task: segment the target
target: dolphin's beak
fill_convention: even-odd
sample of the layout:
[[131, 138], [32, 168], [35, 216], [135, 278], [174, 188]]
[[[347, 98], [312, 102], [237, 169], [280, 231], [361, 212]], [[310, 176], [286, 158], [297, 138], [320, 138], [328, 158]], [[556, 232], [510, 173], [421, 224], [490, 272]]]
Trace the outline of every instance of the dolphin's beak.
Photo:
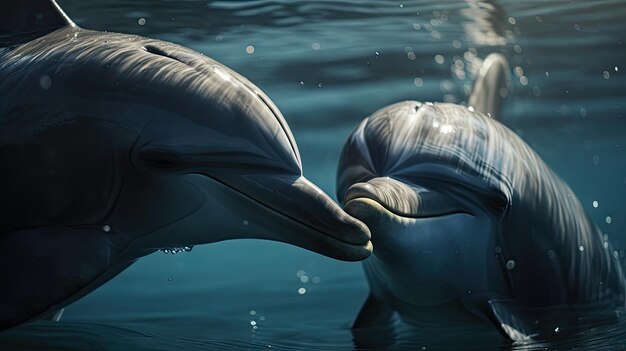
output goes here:
[[275, 215], [257, 219], [258, 223], [265, 229], [261, 236], [262, 238], [284, 242], [291, 244], [334, 258], [347, 261], [358, 261], [366, 258], [372, 253], [371, 235], [366, 225], [344, 212], [329, 196], [303, 176], [267, 174], [254, 174], [243, 176], [237, 180], [232, 178], [220, 180], [228, 186], [264, 207], [273, 211]]

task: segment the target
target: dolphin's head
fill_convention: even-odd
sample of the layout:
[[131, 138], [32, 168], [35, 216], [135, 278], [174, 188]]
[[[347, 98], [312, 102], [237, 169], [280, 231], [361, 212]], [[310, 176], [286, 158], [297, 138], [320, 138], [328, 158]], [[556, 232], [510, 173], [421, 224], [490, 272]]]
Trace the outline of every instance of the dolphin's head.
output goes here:
[[[500, 125], [486, 116], [460, 105], [423, 103], [408, 101], [386, 107], [364, 120], [348, 138], [341, 155], [337, 179], [338, 196], [347, 212], [366, 223], [371, 230], [375, 258], [395, 266], [394, 274], [430, 275], [434, 279], [444, 272], [454, 272], [450, 265], [459, 260], [454, 254], [464, 250], [466, 245], [480, 241], [477, 232], [491, 233], [497, 221], [507, 210], [511, 195], [510, 186], [506, 177], [506, 162], [496, 147], [499, 139], [492, 136]], [[407, 274], [406, 268], [418, 270]]]
[[148, 81], [152, 89], [164, 92], [152, 114], [135, 141], [131, 153], [131, 162], [145, 180], [168, 200], [160, 205], [169, 212], [151, 220], [156, 222], [142, 244], [153, 248], [185, 246], [235, 238], [260, 238], [286, 242], [331, 257], [344, 260], [360, 260], [368, 256], [372, 250], [367, 226], [348, 215], [326, 194], [303, 176], [300, 157], [293, 135], [280, 112], [267, 96], [242, 76], [212, 60], [175, 45], [152, 41], [144, 45], [143, 60], [154, 60], [149, 67], [155, 72]]

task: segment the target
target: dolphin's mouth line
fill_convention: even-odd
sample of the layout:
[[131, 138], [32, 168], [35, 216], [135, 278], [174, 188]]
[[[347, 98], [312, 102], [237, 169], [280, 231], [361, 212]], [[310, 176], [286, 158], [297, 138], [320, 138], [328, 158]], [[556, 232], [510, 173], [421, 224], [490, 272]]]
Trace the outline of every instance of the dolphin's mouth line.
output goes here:
[[226, 187], [252, 201], [291, 221], [303, 226], [332, 239], [339, 243], [352, 247], [364, 247], [368, 246], [369, 240], [363, 243], [359, 243], [349, 242], [336, 237], [326, 232], [320, 230], [308, 224], [298, 220], [270, 206], [235, 188], [220, 180], [205, 174], [201, 173], [188, 173], [190, 174], [194, 174], [206, 177]]
[[409, 215], [405, 213], [400, 213], [392, 209], [386, 204], [379, 200], [374, 198], [360, 195], [362, 196], [355, 196], [351, 197], [349, 196], [346, 198], [344, 208], [352, 201], [366, 200], [374, 202], [390, 213], [396, 216], [401, 218], [412, 219], [432, 219], [444, 217], [452, 215], [460, 214], [464, 214], [469, 215], [475, 217], [476, 215], [468, 211], [452, 210], [430, 215]]

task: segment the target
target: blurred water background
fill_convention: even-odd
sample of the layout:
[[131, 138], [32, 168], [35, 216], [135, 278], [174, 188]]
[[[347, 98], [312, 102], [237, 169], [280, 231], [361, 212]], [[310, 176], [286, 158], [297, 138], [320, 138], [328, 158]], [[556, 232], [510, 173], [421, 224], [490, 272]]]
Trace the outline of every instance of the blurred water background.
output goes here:
[[[383, 1], [329, 0], [181, 1], [177, 0], [61, 0], [57, 1], [77, 24], [86, 28], [139, 34], [182, 44], [214, 58], [241, 73], [266, 92], [280, 108], [291, 127], [301, 151], [305, 175], [334, 197], [338, 153], [351, 130], [366, 116], [389, 103], [407, 100], [464, 102], [481, 59], [491, 52], [503, 52], [514, 68], [514, 93], [507, 103], [501, 120], [531, 145], [574, 190], [589, 213], [624, 258], [626, 239], [626, 3], [622, 0]], [[369, 291], [359, 264], [335, 261], [286, 244], [253, 240], [242, 240], [206, 245], [178, 255], [155, 253], [140, 260], [104, 286], [67, 308], [61, 322], [37, 322], [0, 334], [0, 350], [210, 350], [214, 349], [351, 350], [355, 348], [349, 326]], [[471, 327], [456, 332], [403, 330], [393, 341], [393, 349], [626, 349], [626, 321], [549, 343], [515, 344]]]

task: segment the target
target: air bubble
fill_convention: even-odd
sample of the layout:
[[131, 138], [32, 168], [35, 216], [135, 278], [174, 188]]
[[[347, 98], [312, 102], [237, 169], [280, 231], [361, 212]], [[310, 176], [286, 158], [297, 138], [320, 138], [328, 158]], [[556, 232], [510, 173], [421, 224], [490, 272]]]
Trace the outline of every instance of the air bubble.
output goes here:
[[509, 270], [513, 270], [515, 266], [515, 262], [514, 260], [510, 260], [506, 262], [506, 269]]

